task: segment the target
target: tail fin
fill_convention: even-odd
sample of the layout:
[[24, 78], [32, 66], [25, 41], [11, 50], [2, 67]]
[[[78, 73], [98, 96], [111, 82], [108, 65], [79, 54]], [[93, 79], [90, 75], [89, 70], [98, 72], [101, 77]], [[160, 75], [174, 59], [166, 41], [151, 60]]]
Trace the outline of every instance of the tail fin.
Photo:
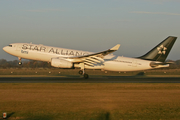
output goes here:
[[144, 55], [140, 57], [137, 58], [148, 60], [155, 61], [165, 62], [166, 59], [169, 53], [177, 38], [177, 37], [170, 36], [168, 37], [163, 41], [147, 53]]

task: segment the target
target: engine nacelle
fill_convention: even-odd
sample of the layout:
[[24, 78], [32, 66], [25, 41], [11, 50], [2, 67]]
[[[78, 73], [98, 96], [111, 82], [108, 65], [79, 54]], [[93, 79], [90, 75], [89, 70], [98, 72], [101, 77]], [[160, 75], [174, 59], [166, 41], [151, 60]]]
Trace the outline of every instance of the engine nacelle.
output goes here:
[[51, 66], [55, 67], [64, 68], [72, 68], [73, 67], [73, 63], [66, 60], [62, 59], [53, 58], [51, 61]]

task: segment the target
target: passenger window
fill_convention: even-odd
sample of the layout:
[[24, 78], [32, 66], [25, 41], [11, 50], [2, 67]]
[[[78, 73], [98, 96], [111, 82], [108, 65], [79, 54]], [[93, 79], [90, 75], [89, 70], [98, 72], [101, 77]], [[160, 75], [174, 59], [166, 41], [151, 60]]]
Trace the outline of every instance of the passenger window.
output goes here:
[[12, 47], [12, 45], [9, 45], [9, 47]]

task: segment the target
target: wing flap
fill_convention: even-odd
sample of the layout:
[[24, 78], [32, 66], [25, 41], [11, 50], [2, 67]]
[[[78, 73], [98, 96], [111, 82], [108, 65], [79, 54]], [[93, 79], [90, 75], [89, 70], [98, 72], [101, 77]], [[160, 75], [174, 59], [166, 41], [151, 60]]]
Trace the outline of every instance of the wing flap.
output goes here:
[[97, 64], [102, 64], [104, 61], [104, 56], [108, 55], [109, 54], [118, 50], [120, 46], [120, 44], [117, 44], [117, 45], [113, 47], [110, 49], [100, 52], [86, 55], [82, 56], [73, 57], [65, 58], [74, 63], [84, 63], [89, 66], [93, 66]]

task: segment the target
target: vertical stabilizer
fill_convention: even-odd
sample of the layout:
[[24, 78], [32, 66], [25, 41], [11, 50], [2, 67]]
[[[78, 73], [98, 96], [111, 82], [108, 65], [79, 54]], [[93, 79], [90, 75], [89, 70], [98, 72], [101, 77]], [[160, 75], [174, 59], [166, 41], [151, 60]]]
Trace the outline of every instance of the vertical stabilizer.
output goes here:
[[144, 55], [138, 58], [142, 59], [154, 61], [166, 62], [165, 61], [169, 53], [177, 38], [177, 37], [170, 36], [168, 37], [163, 41], [147, 53]]

